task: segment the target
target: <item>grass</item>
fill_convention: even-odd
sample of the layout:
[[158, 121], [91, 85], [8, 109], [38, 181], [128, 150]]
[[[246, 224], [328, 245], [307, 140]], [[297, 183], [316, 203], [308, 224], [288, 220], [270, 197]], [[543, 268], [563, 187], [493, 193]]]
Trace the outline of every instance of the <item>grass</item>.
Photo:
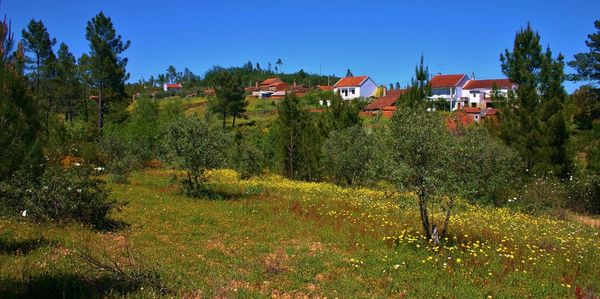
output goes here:
[[[114, 214], [113, 218], [129, 223], [128, 227], [116, 232], [98, 232], [77, 225], [59, 226], [32, 223], [21, 218], [0, 219], [0, 297], [97, 297], [104, 296], [153, 297], [157, 296], [254, 297], [289, 296], [366, 297], [430, 297], [475, 298], [571, 297], [578, 293], [598, 294], [600, 277], [600, 245], [599, 230], [575, 222], [525, 215], [508, 210], [473, 206], [461, 203], [452, 221], [450, 237], [442, 248], [435, 248], [421, 237], [415, 201], [411, 194], [363, 189], [345, 189], [329, 184], [296, 182], [273, 176], [240, 181], [232, 170], [213, 171], [210, 178], [212, 191], [230, 194], [227, 200], [193, 199], [180, 195], [170, 179], [170, 172], [163, 170], [149, 170], [134, 174], [129, 185], [110, 185], [116, 198], [130, 202], [123, 210]], [[109, 276], [90, 275], [82, 261], [76, 258], [78, 250], [87, 249], [110, 256], [118, 256], [128, 248], [135, 248], [146, 263], [155, 266], [170, 293], [160, 293], [142, 283], [132, 284], [117, 283]]]

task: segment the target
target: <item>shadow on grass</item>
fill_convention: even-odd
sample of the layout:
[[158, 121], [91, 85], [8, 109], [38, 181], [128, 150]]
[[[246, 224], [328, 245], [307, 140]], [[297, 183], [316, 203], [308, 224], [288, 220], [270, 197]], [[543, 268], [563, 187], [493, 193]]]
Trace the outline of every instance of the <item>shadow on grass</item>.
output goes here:
[[54, 246], [57, 242], [43, 238], [29, 239], [22, 239], [14, 240], [6, 239], [6, 237], [0, 236], [0, 254], [19, 255], [23, 255], [28, 254], [33, 251], [39, 248], [44, 247]]
[[74, 274], [49, 274], [39, 276], [31, 277], [19, 280], [4, 279], [0, 280], [0, 298], [98, 298], [113, 297], [121, 295], [127, 295], [139, 291], [141, 287], [141, 284], [112, 279], [108, 277], [102, 277], [90, 279]]
[[102, 222], [92, 226], [93, 229], [99, 232], [117, 232], [126, 229], [131, 226], [130, 225], [130, 224], [126, 222], [121, 220], [117, 220], [108, 218], [108, 219], [103, 220]]

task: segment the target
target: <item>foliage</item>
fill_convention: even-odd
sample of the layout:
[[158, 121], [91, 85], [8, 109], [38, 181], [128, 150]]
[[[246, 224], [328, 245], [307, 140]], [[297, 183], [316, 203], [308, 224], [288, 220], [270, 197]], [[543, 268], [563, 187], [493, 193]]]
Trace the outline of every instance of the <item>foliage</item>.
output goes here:
[[51, 221], [59, 223], [78, 222], [91, 225], [97, 228], [104, 228], [108, 223], [109, 213], [120, 205], [114, 200], [110, 198], [110, 192], [105, 186], [103, 181], [94, 177], [91, 169], [83, 166], [74, 166], [67, 169], [56, 167], [48, 167], [41, 178], [39, 184], [18, 178], [2, 183], [1, 193], [0, 197], [5, 198], [4, 204], [6, 209], [15, 215], [20, 214], [32, 219], [44, 221]]
[[563, 56], [560, 54], [554, 59], [551, 51], [548, 47], [544, 53], [540, 44], [540, 36], [529, 26], [521, 30], [515, 35], [514, 47], [512, 53], [507, 49], [500, 57], [503, 72], [518, 86], [516, 92], [509, 92], [506, 100], [499, 105], [502, 111], [499, 134], [506, 143], [518, 151], [531, 172], [543, 175], [553, 173], [565, 178], [571, 170], [571, 162], [564, 149], [569, 137], [568, 123], [563, 110], [566, 97], [566, 93], [562, 84], [565, 80]]
[[459, 174], [454, 172], [457, 165], [454, 161], [456, 145], [439, 114], [426, 111], [425, 106], [423, 104], [414, 106], [400, 105], [393, 117], [391, 125], [393, 150], [393, 158], [396, 164], [405, 166], [406, 173], [396, 180], [399, 188], [414, 191], [417, 195], [419, 203], [421, 220], [425, 235], [429, 240], [436, 235], [436, 223], [430, 223], [430, 212], [435, 204], [442, 205], [442, 196], [449, 196], [450, 200], [446, 208], [447, 215], [442, 226], [441, 234], [442, 238], [446, 232], [454, 197], [456, 193], [456, 187], [461, 183], [457, 180]]
[[65, 115], [65, 120], [69, 121], [73, 121], [77, 110], [81, 110], [78, 106], [78, 101], [81, 97], [81, 83], [79, 79], [77, 65], [74, 55], [70, 52], [68, 46], [64, 43], [60, 43], [56, 65], [56, 83], [54, 88], [58, 103], [57, 102], [58, 110]]
[[507, 189], [513, 189], [519, 178], [521, 166], [520, 158], [516, 152], [502, 143], [498, 138], [490, 134], [485, 128], [476, 126], [466, 129], [463, 136], [457, 136], [459, 144], [454, 152], [461, 153], [462, 159], [459, 163], [457, 171], [461, 177], [461, 192], [465, 197], [473, 200], [490, 202], [498, 204], [505, 199], [500, 196], [507, 194]]
[[574, 60], [569, 62], [568, 65], [576, 70], [576, 73], [571, 75], [570, 79], [574, 81], [588, 81], [595, 82], [596, 84], [600, 82], [600, 20], [596, 20], [594, 24], [596, 32], [588, 35], [588, 40], [585, 42], [590, 51], [586, 53], [579, 53], [574, 55]]
[[90, 48], [89, 58], [90, 76], [90, 82], [94, 88], [98, 90], [98, 127], [102, 128], [104, 124], [104, 114], [108, 111], [117, 109], [118, 105], [118, 100], [124, 99], [124, 85], [129, 76], [125, 69], [129, 59], [120, 56], [130, 45], [129, 41], [123, 42], [121, 36], [117, 35], [110, 17], [105, 16], [103, 12], [101, 12], [87, 22], [86, 33], [86, 38], [89, 42]]
[[197, 117], [192, 117], [188, 118], [182, 117], [166, 126], [165, 131], [161, 138], [162, 149], [161, 153], [163, 161], [173, 168], [185, 170], [186, 177], [181, 183], [182, 188], [188, 196], [199, 196], [206, 193], [205, 179], [205, 172], [209, 169], [221, 167], [226, 163], [226, 148], [230, 143], [229, 136], [224, 130], [216, 128], [210, 125], [207, 120]]
[[356, 184], [365, 182], [368, 178], [369, 164], [373, 156], [373, 145], [372, 138], [363, 129], [359, 124], [351, 127], [339, 130], [332, 131], [322, 147], [322, 157], [321, 161], [324, 172], [332, 178], [334, 182], [339, 183], [344, 182], [351, 186]]
[[235, 135], [234, 145], [232, 150], [231, 157], [227, 160], [231, 161], [233, 168], [237, 170], [243, 178], [247, 178], [253, 176], [261, 174], [265, 166], [265, 158], [261, 146], [261, 138], [260, 133], [255, 130], [246, 129], [237, 131]]
[[209, 102], [211, 111], [223, 115], [223, 128], [225, 128], [226, 119], [228, 115], [233, 117], [232, 126], [235, 126], [236, 117], [241, 116], [246, 110], [248, 103], [245, 99], [244, 95], [244, 91], [239, 74], [225, 71], [220, 71], [215, 77], [212, 83], [216, 93], [216, 97]]
[[0, 150], [0, 181], [8, 179], [18, 172], [24, 175], [35, 177], [40, 174], [43, 158], [39, 138], [41, 125], [39, 116], [34, 101], [28, 93], [19, 65], [23, 58], [23, 49], [13, 53], [13, 36], [7, 23], [4, 21], [0, 23], [0, 54], [1, 58], [0, 63], [0, 103]]

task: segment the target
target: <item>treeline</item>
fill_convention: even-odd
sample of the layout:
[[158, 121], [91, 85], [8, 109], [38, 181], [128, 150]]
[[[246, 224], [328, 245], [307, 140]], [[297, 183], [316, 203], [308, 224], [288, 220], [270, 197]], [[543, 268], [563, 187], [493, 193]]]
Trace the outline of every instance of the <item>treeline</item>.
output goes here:
[[[86, 24], [86, 37], [90, 44], [90, 51], [76, 60], [63, 42], [56, 53], [53, 48], [57, 42], [49, 34], [41, 21], [32, 20], [22, 34], [23, 40], [16, 42], [8, 21], [0, 22], [0, 51], [2, 59], [0, 63], [0, 130], [0, 155], [2, 159], [0, 174], [0, 211], [4, 214], [58, 222], [76, 221], [105, 229], [115, 224], [107, 218], [111, 210], [121, 205], [109, 193], [92, 164], [84, 163], [79, 152], [84, 152], [87, 144], [95, 144], [104, 125], [106, 115], [126, 114], [124, 106], [124, 83], [128, 76], [124, 70], [128, 59], [118, 56], [129, 46], [116, 33], [109, 18], [100, 13]], [[88, 99], [88, 95], [94, 95], [93, 100]]]

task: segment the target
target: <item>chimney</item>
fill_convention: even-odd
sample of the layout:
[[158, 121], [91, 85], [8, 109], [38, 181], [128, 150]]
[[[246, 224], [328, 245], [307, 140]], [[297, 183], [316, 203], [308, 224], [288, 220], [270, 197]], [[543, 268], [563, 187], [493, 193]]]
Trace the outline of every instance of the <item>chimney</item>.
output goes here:
[[294, 79], [293, 84], [294, 85], [292, 86], [297, 87], [296, 81]]
[[471, 79], [474, 80], [476, 79], [475, 74], [476, 73], [472, 72], [472, 76]]
[[255, 87], [258, 88], [258, 82], [255, 82]]

